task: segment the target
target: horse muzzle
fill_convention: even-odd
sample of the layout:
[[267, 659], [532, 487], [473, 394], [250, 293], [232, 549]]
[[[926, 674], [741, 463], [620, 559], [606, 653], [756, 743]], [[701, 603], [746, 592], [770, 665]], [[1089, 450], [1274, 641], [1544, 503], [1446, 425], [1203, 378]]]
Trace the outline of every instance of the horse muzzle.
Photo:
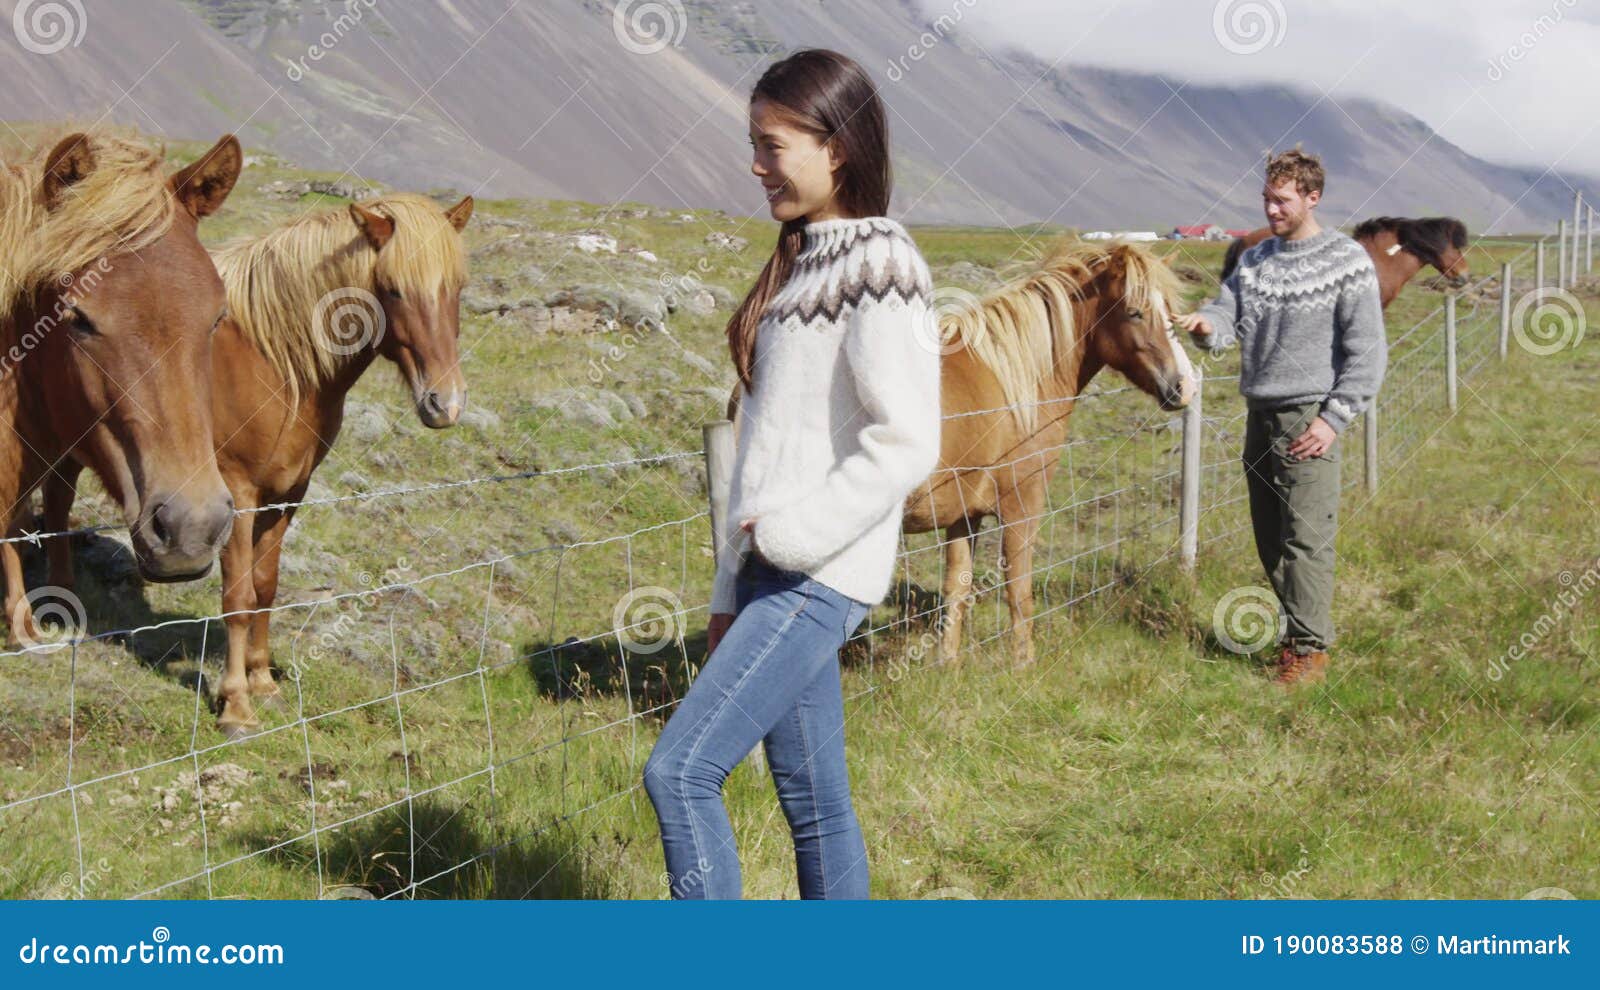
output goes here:
[[198, 504], [181, 493], [160, 494], [148, 500], [145, 509], [132, 529], [133, 545], [140, 572], [146, 580], [165, 583], [195, 580], [207, 575], [218, 550], [231, 531], [234, 513], [234, 500], [226, 493]]

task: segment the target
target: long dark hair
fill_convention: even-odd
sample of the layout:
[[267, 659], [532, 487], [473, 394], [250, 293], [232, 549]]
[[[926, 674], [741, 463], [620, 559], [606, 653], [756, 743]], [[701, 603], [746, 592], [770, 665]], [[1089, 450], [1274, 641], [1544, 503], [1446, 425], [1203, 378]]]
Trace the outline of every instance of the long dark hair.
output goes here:
[[[797, 51], [769, 67], [752, 90], [751, 103], [762, 98], [778, 110], [791, 124], [834, 143], [844, 160], [838, 172], [838, 199], [841, 212], [852, 217], [880, 216], [887, 213], [892, 187], [886, 112], [870, 77], [855, 61], [832, 50], [810, 49]], [[797, 218], [782, 224], [776, 248], [747, 296], [730, 319], [726, 331], [733, 362], [746, 391], [753, 389], [752, 370], [758, 324], [767, 305], [788, 279], [804, 240], [805, 218]]]

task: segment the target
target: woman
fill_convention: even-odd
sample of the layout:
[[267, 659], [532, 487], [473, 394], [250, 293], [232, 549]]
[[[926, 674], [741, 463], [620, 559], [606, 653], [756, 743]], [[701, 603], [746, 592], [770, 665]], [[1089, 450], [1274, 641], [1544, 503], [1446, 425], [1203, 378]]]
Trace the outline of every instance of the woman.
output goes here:
[[645, 784], [658, 816], [674, 898], [739, 897], [739, 859], [720, 791], [732, 768], [762, 740], [795, 847], [800, 894], [807, 898], [865, 898], [868, 894], [867, 852], [849, 795], [838, 650], [889, 588], [898, 545], [902, 502], [935, 467], [939, 451], [939, 365], [927, 267], [904, 228], [885, 217], [892, 183], [885, 113], [871, 80], [855, 62], [832, 51], [801, 51], [771, 66], [754, 89], [749, 112], [754, 174], [765, 188], [772, 217], [782, 223], [777, 249], [726, 328], [740, 383], [739, 435], [727, 517], [738, 525], [720, 539], [708, 637], [709, 659], [663, 732], [644, 770]]

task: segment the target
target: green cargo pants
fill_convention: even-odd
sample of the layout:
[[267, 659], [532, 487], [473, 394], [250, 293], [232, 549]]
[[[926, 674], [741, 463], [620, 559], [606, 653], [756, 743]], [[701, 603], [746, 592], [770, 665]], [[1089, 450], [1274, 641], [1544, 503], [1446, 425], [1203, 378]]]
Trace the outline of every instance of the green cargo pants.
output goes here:
[[1302, 653], [1327, 649], [1333, 642], [1332, 610], [1335, 564], [1335, 541], [1340, 493], [1340, 458], [1342, 442], [1337, 440], [1323, 456], [1295, 462], [1286, 450], [1320, 412], [1320, 402], [1305, 405], [1248, 412], [1244, 452], [1244, 460], [1255, 541], [1261, 562], [1286, 615], [1283, 643]]

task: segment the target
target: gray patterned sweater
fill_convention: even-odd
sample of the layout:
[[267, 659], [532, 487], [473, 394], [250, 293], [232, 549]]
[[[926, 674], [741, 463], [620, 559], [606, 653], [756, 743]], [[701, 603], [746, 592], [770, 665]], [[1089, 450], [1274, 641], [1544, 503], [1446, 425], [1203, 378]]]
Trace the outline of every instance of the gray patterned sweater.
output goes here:
[[1364, 247], [1343, 233], [1330, 227], [1306, 239], [1286, 242], [1275, 236], [1245, 251], [1216, 299], [1199, 310], [1213, 328], [1212, 335], [1195, 338], [1201, 349], [1217, 351], [1238, 340], [1241, 348], [1241, 391], [1251, 408], [1272, 408], [1320, 401], [1322, 418], [1339, 434], [1365, 409], [1380, 388], [1387, 363], [1387, 343], [1376, 271]]

